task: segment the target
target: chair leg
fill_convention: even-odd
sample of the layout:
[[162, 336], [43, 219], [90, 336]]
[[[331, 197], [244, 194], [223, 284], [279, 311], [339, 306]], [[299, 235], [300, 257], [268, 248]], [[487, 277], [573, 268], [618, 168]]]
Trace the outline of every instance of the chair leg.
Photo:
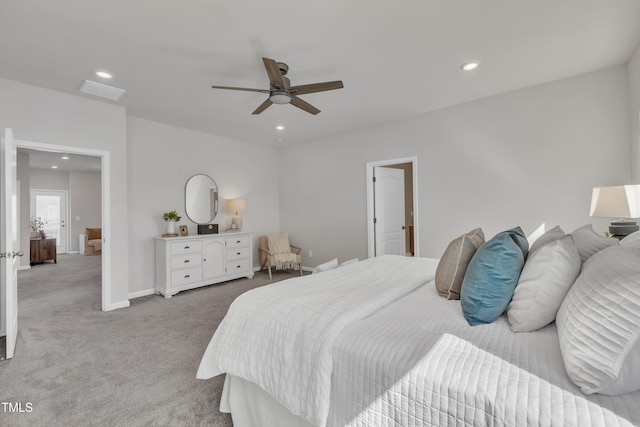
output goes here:
[[271, 281], [272, 279], [272, 277], [271, 266], [268, 266], [269, 278]]
[[302, 264], [300, 264], [299, 267], [300, 274], [302, 277], [303, 273]]

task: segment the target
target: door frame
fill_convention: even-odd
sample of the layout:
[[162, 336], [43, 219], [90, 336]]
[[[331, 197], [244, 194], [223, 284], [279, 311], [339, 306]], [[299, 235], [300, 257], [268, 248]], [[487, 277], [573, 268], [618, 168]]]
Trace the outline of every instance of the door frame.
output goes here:
[[[70, 206], [69, 199], [69, 190], [30, 188], [30, 210], [34, 208], [34, 198], [43, 193], [58, 193], [63, 195], [65, 217], [61, 219], [64, 225], [60, 231], [60, 235], [64, 236], [65, 242], [64, 240], [65, 247], [55, 252], [60, 253], [69, 253], [70, 243], [70, 229], [69, 222], [70, 214], [69, 210]], [[31, 212], [30, 213], [30, 217], [32, 217]], [[39, 194], [33, 194], [35, 193], [41, 193]]]
[[110, 154], [108, 151], [79, 147], [45, 143], [15, 139], [16, 147], [50, 152], [74, 154], [92, 156], [101, 158], [101, 178], [102, 204], [101, 208], [102, 222], [102, 276], [101, 307], [102, 311], [109, 311], [115, 308], [121, 308], [118, 306], [114, 307], [111, 303], [112, 284], [111, 281], [111, 252], [113, 249], [110, 244], [111, 240], [111, 218], [110, 175]]
[[404, 163], [412, 163], [413, 205], [412, 205], [414, 228], [414, 256], [418, 258], [420, 251], [418, 225], [419, 218], [418, 211], [418, 161], [417, 156], [406, 157], [384, 160], [367, 162], [366, 167], [367, 210], [367, 225], [368, 247], [368, 258], [375, 257], [375, 238], [374, 215], [375, 214], [373, 181], [374, 171], [374, 167], [385, 166], [389, 166]]

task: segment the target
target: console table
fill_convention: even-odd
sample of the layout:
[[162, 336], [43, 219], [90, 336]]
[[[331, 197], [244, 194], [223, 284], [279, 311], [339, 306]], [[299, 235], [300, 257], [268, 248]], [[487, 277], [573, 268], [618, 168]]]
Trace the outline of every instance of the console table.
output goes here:
[[57, 257], [56, 246], [57, 242], [55, 238], [46, 238], [42, 239], [30, 239], [30, 265], [32, 266], [36, 263], [42, 263], [51, 260], [55, 263], [57, 263]]
[[253, 269], [253, 232], [233, 232], [216, 234], [166, 238], [160, 237], [155, 237], [155, 290], [167, 298], [181, 291], [195, 288], [243, 277], [252, 278], [254, 274]]

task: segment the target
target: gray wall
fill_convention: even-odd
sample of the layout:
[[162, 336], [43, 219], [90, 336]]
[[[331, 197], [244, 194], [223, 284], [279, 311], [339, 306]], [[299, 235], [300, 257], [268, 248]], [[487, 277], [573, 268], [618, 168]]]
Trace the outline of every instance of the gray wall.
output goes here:
[[112, 286], [110, 295], [105, 303], [105, 308], [109, 309], [128, 306], [128, 278], [129, 264], [127, 222], [127, 193], [126, 112], [125, 107], [82, 97], [70, 95], [0, 78], [0, 129], [12, 128], [16, 139], [62, 146], [79, 147], [108, 152], [111, 166], [109, 187], [111, 203], [110, 212], [116, 225], [111, 230], [110, 241], [106, 243], [103, 252], [108, 251], [111, 262], [107, 270]]
[[[241, 197], [247, 200], [247, 210], [241, 214], [243, 221], [243, 230], [255, 232], [254, 241], [261, 235], [279, 231], [279, 211], [278, 168], [277, 149], [243, 142], [132, 117], [128, 117], [129, 190], [128, 194], [129, 230], [129, 251], [132, 255], [129, 274], [129, 289], [132, 296], [139, 296], [153, 291], [154, 281], [154, 250], [153, 237], [161, 235], [165, 230], [165, 222], [161, 219], [164, 212], [175, 210], [183, 217], [178, 225], [188, 225], [189, 234], [197, 234], [197, 227], [185, 214], [185, 203], [184, 194], [186, 181], [195, 174], [206, 174], [215, 180], [219, 190], [219, 212], [213, 223], [218, 223], [221, 232], [229, 227], [233, 213], [226, 212], [226, 200]], [[258, 266], [257, 244], [254, 244], [254, 266]]]
[[640, 184], [640, 45], [638, 45], [628, 64], [629, 87], [630, 99], [630, 133], [632, 172], [632, 179], [634, 184]]
[[69, 252], [79, 252], [79, 235], [85, 232], [86, 227], [98, 228], [102, 226], [101, 213], [102, 203], [101, 172], [61, 171], [38, 169], [30, 169], [30, 175], [31, 189], [68, 190], [69, 218], [68, 227], [69, 237]]
[[[420, 256], [439, 258], [450, 239], [480, 225], [488, 238], [506, 228], [520, 225], [528, 235], [544, 222], [549, 228], [558, 224], [568, 231], [591, 221], [602, 231], [607, 220], [590, 218], [588, 214], [592, 187], [598, 185], [612, 185], [628, 182], [631, 177], [629, 134], [629, 91], [626, 65], [613, 68], [500, 95], [368, 129], [285, 148], [280, 150], [280, 221], [303, 250], [304, 266], [313, 266], [337, 256], [341, 260], [367, 256], [366, 200], [365, 171], [367, 162], [413, 156], [417, 156]], [[313, 250], [313, 260], [306, 257], [309, 249]]]
[[[70, 212], [69, 216], [70, 238], [70, 251], [79, 251], [79, 235], [85, 233], [85, 228], [95, 228], [102, 227], [102, 221], [101, 214], [102, 204], [101, 173], [88, 171], [71, 171], [69, 174], [69, 202]], [[115, 218], [116, 227], [119, 227], [119, 219]]]

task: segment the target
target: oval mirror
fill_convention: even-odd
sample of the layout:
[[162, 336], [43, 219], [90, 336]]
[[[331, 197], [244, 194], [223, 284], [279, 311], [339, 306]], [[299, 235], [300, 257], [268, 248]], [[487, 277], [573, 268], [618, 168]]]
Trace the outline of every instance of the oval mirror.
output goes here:
[[218, 189], [216, 183], [211, 177], [202, 174], [198, 174], [193, 176], [187, 181], [185, 189], [185, 211], [190, 220], [197, 224], [206, 224], [212, 221], [217, 214], [218, 206]]

